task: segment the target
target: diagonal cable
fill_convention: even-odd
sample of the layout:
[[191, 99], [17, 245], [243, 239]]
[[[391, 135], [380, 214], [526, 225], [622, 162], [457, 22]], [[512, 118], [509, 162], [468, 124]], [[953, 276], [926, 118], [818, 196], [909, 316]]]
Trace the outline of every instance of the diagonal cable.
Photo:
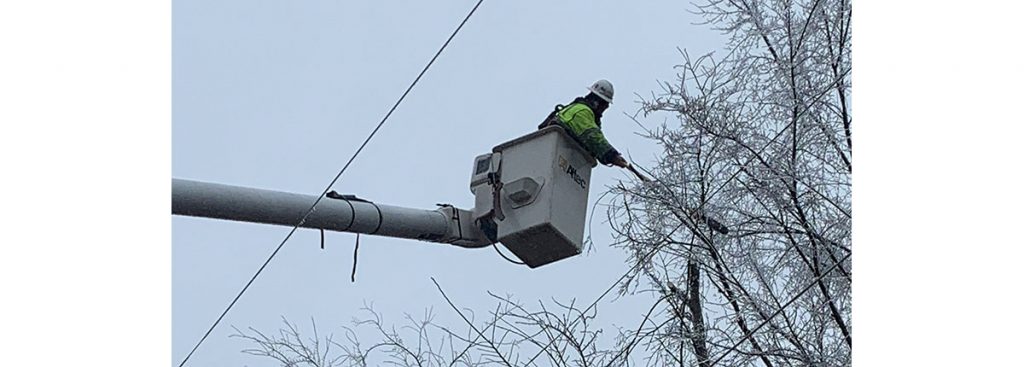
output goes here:
[[479, 0], [431, 59], [419, 74], [381, 120], [344, 166], [334, 177], [312, 205], [271, 254], [207, 331], [178, 366], [182, 367], [189, 359], [246, 291], [254, 281], [302, 224], [304, 224], [310, 214], [315, 211], [317, 205], [335, 183], [339, 180], [342, 175], [384, 124], [439, 56], [484, 1]]
[[713, 366], [722, 360], [730, 353], [737, 350], [738, 347], [753, 336], [758, 330], [768, 324], [770, 320], [782, 313], [785, 309], [800, 298], [817, 283], [820, 279], [822, 279], [832, 271], [836, 269], [839, 264], [851, 257], [852, 253], [849, 253], [843, 258], [832, 265], [825, 271], [821, 275], [817, 277], [792, 298], [784, 304], [770, 316], [754, 328], [745, 336], [739, 341], [725, 351], [710, 364]]

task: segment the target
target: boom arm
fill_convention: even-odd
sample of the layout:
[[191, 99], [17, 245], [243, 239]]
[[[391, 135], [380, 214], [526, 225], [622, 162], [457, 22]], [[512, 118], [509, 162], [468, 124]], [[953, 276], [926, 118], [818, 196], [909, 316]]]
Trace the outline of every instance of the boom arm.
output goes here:
[[[582, 250], [591, 171], [597, 162], [559, 126], [549, 126], [496, 146], [488, 153], [475, 157], [469, 188], [474, 195], [474, 208], [467, 210], [444, 205], [435, 210], [419, 210], [378, 204], [352, 197], [333, 195], [320, 200], [315, 196], [272, 191], [179, 179], [172, 179], [172, 214], [191, 216], [359, 233], [453, 244], [460, 247], [477, 248], [499, 242], [530, 267], [534, 268], [580, 254]], [[309, 211], [315, 202], [315, 210]]]
[[[343, 199], [323, 198], [300, 227], [335, 231], [359, 233], [452, 244], [463, 247], [482, 247], [491, 244], [473, 222], [471, 211], [445, 206], [435, 210], [422, 210], [383, 205], [356, 199]], [[295, 226], [318, 198], [314, 196], [179, 179], [172, 179], [172, 214], [180, 215], [289, 226]]]

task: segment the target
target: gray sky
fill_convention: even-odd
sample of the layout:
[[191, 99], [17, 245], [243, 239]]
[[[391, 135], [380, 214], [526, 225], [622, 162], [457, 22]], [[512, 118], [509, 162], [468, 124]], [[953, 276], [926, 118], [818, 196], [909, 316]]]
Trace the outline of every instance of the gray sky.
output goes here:
[[[328, 183], [476, 1], [213, 1], [177, 0], [173, 2], [173, 82], [172, 173], [173, 177], [317, 195]], [[333, 189], [384, 204], [429, 209], [442, 202], [468, 209], [473, 205], [468, 186], [472, 158], [498, 144], [534, 130], [554, 105], [584, 94], [592, 81], [605, 77], [614, 83], [617, 101], [605, 115], [604, 130], [612, 144], [645, 165], [658, 150], [654, 143], [635, 136], [636, 126], [621, 113], [637, 111], [634, 93], [649, 95], [659, 80], [675, 82], [672, 66], [682, 62], [677, 46], [696, 56], [721, 46], [722, 39], [686, 10], [693, 6], [682, 1], [486, 1]], [[593, 225], [594, 251], [533, 270], [506, 262], [491, 249], [464, 249], [446, 245], [368, 236], [361, 237], [357, 283], [349, 283], [354, 234], [327, 233], [327, 251], [319, 250], [319, 232], [301, 229], [289, 242], [188, 363], [195, 366], [218, 365], [270, 366], [272, 361], [239, 353], [249, 344], [228, 337], [232, 325], [272, 331], [281, 326], [281, 315], [307, 328], [309, 317], [316, 317], [320, 330], [339, 332], [369, 302], [391, 322], [402, 322], [403, 313], [419, 315], [432, 306], [440, 321], [460, 325], [429, 279], [433, 275], [458, 305], [483, 311], [496, 303], [486, 293], [512, 294], [524, 302], [577, 299], [587, 305], [624, 272], [623, 253], [610, 247], [604, 209], [598, 207]], [[290, 228], [173, 216], [173, 364], [179, 363]], [[634, 327], [649, 304], [645, 295], [601, 303], [599, 309], [610, 343], [614, 325]], [[591, 205], [609, 184], [629, 178], [627, 171], [597, 167], [591, 180]], [[657, 115], [645, 123], [675, 122], [670, 116]]]
[[[317, 194], [471, 5], [471, 1], [444, 2], [451, 8], [421, 9], [377, 0], [360, 9], [304, 1], [282, 10], [254, 1], [219, 6], [213, 2], [173, 1], [173, 152], [168, 147], [171, 22], [168, 1], [0, 1], [0, 157], [4, 248], [0, 261], [4, 352], [9, 365], [73, 364], [95, 360], [114, 366], [138, 366], [141, 361], [180, 360], [288, 229], [180, 218], [173, 218], [173, 354], [166, 352], [167, 310], [168, 154], [173, 176]], [[1024, 84], [1018, 45], [1021, 4], [1013, 2], [868, 2], [856, 3], [853, 81], [858, 113], [855, 191], [855, 328], [860, 340], [853, 353], [858, 365], [1010, 365], [1019, 360], [1020, 300], [1020, 241], [1013, 237], [1024, 201], [1016, 168], [1020, 166], [1019, 86]], [[337, 188], [386, 203], [425, 208], [441, 200], [467, 205], [470, 157], [533, 127], [552, 105], [576, 95], [596, 77], [615, 81], [621, 101], [608, 114], [633, 110], [620, 97], [654, 89], [656, 78], [670, 78], [677, 45], [695, 52], [718, 46], [713, 33], [689, 25], [684, 2], [487, 2], [472, 21]], [[494, 255], [414, 242], [364, 238], [359, 284], [347, 284], [351, 237], [331, 234], [329, 251], [320, 253], [313, 233], [299, 233], [224, 322], [274, 330], [279, 314], [298, 320], [314, 315], [331, 330], [350, 318], [362, 300], [373, 300], [393, 320], [433, 305], [440, 318], [449, 315], [426, 277], [435, 274], [461, 305], [479, 307], [484, 289], [511, 291], [525, 300], [554, 296], [591, 300], [617, 270], [619, 254], [600, 245], [606, 231], [596, 230], [598, 252], [533, 271], [511, 267]], [[236, 353], [244, 346], [226, 338], [222, 327], [196, 355], [192, 365], [268, 365]], [[609, 117], [607, 127], [614, 143], [638, 156], [654, 152], [650, 144], [631, 136], [629, 124]], [[605, 319], [629, 320], [636, 310], [627, 302], [602, 307]], [[578, 36], [596, 19], [611, 23], [593, 41]], [[598, 169], [594, 189], [625, 175]], [[410, 136], [429, 136], [434, 149], [402, 142]], [[413, 190], [402, 177], [440, 178]], [[498, 101], [515, 101], [484, 118], [478, 115]], [[442, 124], [458, 124], [464, 131], [448, 135]]]

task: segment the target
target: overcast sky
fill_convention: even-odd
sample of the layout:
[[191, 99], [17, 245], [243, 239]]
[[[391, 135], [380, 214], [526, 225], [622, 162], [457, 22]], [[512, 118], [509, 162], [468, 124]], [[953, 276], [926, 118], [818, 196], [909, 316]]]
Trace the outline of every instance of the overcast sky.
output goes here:
[[[2, 347], [9, 365], [73, 365], [95, 360], [114, 367], [180, 361], [285, 233], [287, 228], [175, 217], [169, 222], [169, 176], [315, 194], [320, 191], [473, 3], [467, 0], [432, 6], [375, 1], [357, 5], [313, 2], [234, 2], [95, 0], [0, 1], [0, 168], [0, 210], [5, 228], [0, 268]], [[857, 2], [854, 18], [857, 112], [854, 211], [855, 329], [860, 338], [853, 355], [858, 365], [1010, 365], [1019, 360], [1020, 242], [1014, 235], [1024, 202], [1019, 179], [1020, 102], [1019, 2]], [[621, 97], [656, 89], [656, 79], [671, 79], [676, 45], [698, 53], [720, 46], [713, 32], [690, 25], [685, 2], [487, 1], [336, 189], [390, 204], [421, 208], [445, 201], [467, 207], [469, 160], [494, 145], [533, 129], [553, 104], [567, 101], [598, 77], [614, 81], [620, 98], [608, 115], [606, 130], [614, 143], [642, 162], [656, 149], [633, 135], [629, 123], [611, 116], [635, 109]], [[352, 235], [330, 234], [327, 252], [319, 252], [317, 235], [303, 230], [274, 261], [189, 365], [271, 365], [236, 352], [246, 345], [226, 338], [229, 325], [276, 329], [282, 314], [305, 326], [305, 317], [317, 316], [323, 330], [336, 330], [370, 300], [391, 320], [433, 306], [439, 317], [454, 321], [427, 277], [434, 275], [461, 306], [491, 305], [483, 291], [513, 292], [526, 302], [549, 297], [592, 299], [618, 274], [622, 255], [606, 247], [607, 231], [596, 225], [596, 252], [535, 270], [515, 268], [492, 253], [364, 236], [358, 283], [348, 284]], [[607, 324], [636, 319], [636, 299], [601, 306]], [[593, 194], [626, 174], [599, 167], [593, 178]], [[173, 95], [173, 143], [167, 137]], [[173, 249], [173, 286], [166, 256]], [[167, 348], [168, 328], [173, 324], [173, 351]]]
[[[476, 1], [216, 1], [176, 0], [173, 4], [173, 177], [318, 195]], [[721, 38], [686, 11], [692, 6], [680, 1], [486, 1], [333, 189], [390, 205], [428, 209], [445, 202], [468, 209], [474, 205], [468, 186], [472, 158], [501, 143], [534, 130], [555, 105], [585, 94], [587, 85], [602, 77], [614, 83], [617, 98], [604, 119], [604, 132], [614, 146], [641, 164], [649, 163], [658, 146], [633, 134], [638, 128], [621, 113], [637, 111], [636, 96], [659, 90], [658, 80], [674, 82], [673, 66], [682, 62], [677, 46], [697, 55], [721, 47]], [[327, 233], [325, 251], [319, 250], [319, 232], [303, 229], [295, 235], [191, 359], [190, 365], [273, 365], [271, 361], [239, 353], [248, 344], [228, 337], [234, 327], [276, 331], [284, 316], [304, 327], [315, 316], [321, 330], [339, 331], [369, 302], [391, 322], [402, 322], [403, 313], [419, 315], [432, 306], [439, 320], [459, 327], [459, 321], [429, 280], [434, 276], [458, 305], [484, 311], [496, 304], [485, 292], [514, 295], [524, 302], [576, 299], [588, 305], [626, 270], [623, 253], [608, 246], [610, 237], [602, 207], [588, 228], [594, 239], [594, 251], [537, 269], [509, 264], [490, 248], [466, 249], [446, 245], [370, 236], [361, 239], [356, 283], [349, 282], [354, 234]], [[179, 363], [290, 228], [185, 217], [173, 217], [173, 362]], [[634, 328], [650, 303], [645, 294], [599, 305], [610, 344], [614, 325]], [[596, 167], [591, 181], [591, 205], [610, 184], [630, 178], [625, 170]], [[657, 124], [672, 116], [660, 115], [644, 121]]]

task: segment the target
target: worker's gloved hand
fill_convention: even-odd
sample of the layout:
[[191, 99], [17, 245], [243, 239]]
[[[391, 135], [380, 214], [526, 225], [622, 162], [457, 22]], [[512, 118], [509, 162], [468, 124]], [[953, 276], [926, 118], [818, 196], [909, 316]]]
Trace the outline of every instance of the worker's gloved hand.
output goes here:
[[629, 164], [623, 156], [619, 155], [611, 162], [614, 165], [620, 167], [625, 168], [629, 166]]

